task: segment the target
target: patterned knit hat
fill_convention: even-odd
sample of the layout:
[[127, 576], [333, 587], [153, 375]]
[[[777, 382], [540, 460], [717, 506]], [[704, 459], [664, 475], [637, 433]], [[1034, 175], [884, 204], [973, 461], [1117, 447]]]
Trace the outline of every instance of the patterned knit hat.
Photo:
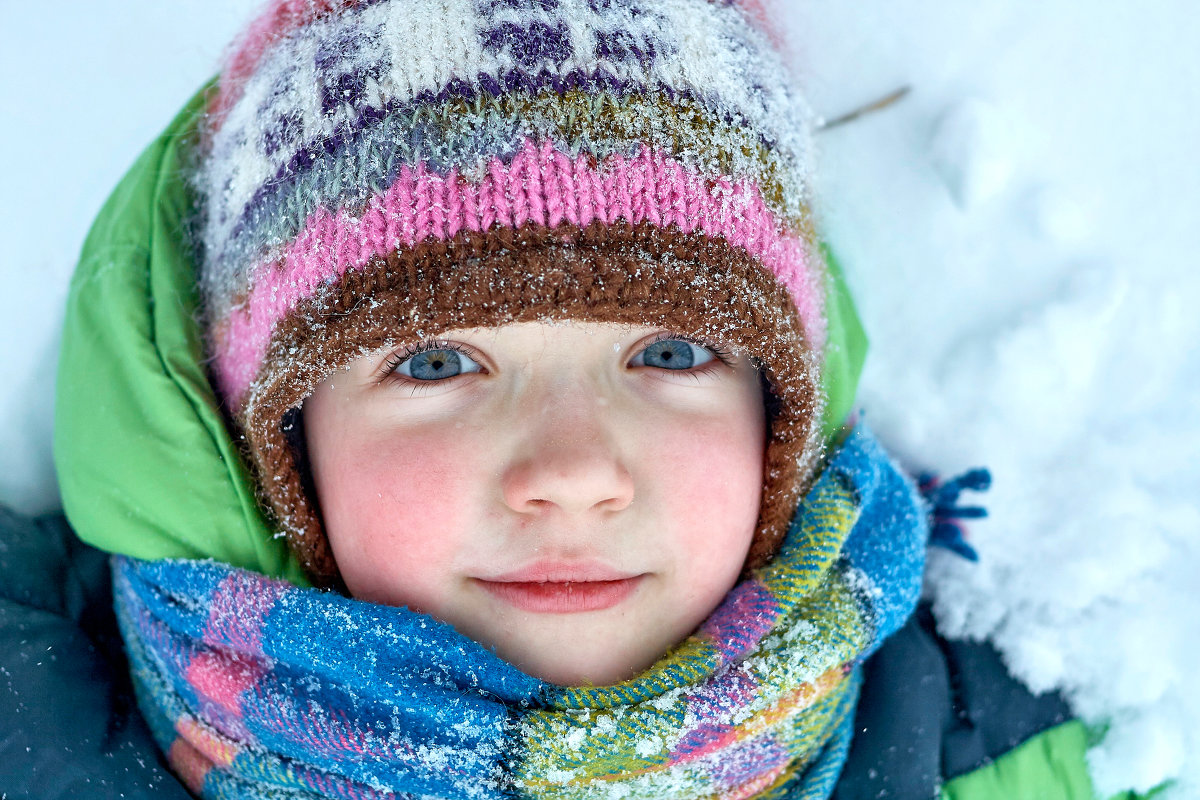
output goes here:
[[338, 576], [295, 434], [298, 408], [323, 378], [361, 355], [455, 329], [536, 320], [583, 320], [653, 326], [716, 340], [755, 357], [772, 392], [763, 504], [749, 563], [769, 559], [810, 479], [821, 450], [819, 368], [825, 337], [825, 267], [815, 243], [808, 204], [811, 115], [789, 78], [777, 38], [757, 0], [276, 0], [236, 43], [212, 99], [196, 181], [200, 196], [201, 281], [216, 382], [245, 438], [263, 493], [304, 567], [318, 584], [330, 585]]

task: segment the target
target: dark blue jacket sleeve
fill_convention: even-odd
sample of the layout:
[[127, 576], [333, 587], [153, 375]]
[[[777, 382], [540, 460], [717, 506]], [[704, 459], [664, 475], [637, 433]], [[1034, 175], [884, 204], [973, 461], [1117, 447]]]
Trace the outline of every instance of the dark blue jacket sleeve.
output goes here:
[[864, 683], [855, 719], [855, 737], [833, 800], [930, 800], [937, 797], [942, 783], [985, 766], [1032, 737], [1071, 718], [1070, 709], [1059, 693], [1033, 694], [1008, 673], [998, 653], [989, 643], [947, 640], [938, 635], [930, 608], [923, 603], [905, 626], [892, 636], [864, 666]]
[[60, 515], [30, 519], [0, 506], [0, 795], [7, 799], [108, 798], [186, 800], [190, 795], [164, 766], [147, 727], [135, 706], [122, 647], [112, 610], [108, 556], [78, 541]]

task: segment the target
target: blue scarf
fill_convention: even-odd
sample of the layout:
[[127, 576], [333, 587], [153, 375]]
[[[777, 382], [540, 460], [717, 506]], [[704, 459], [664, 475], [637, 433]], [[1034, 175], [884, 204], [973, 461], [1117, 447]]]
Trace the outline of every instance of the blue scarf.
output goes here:
[[860, 665], [911, 613], [919, 595], [928, 525], [919, 495], [865, 428], [859, 425], [834, 454], [799, 508], [778, 556], [737, 585], [701, 628], [645, 672], [618, 685], [562, 688], [531, 677], [430, 616], [298, 587], [211, 561], [114, 559], [116, 607], [142, 711], [176, 772], [202, 797], [375, 798], [422, 796], [441, 798], [828, 798], [847, 755], [860, 681]]

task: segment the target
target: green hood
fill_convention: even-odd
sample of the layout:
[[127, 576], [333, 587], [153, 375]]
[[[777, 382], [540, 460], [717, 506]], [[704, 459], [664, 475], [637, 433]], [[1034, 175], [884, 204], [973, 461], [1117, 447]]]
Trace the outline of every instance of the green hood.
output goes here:
[[[101, 549], [145, 559], [206, 557], [308, 586], [302, 569], [256, 499], [254, 482], [236, 442], [232, 439], [205, 368], [193, 264], [183, 231], [193, 198], [183, 176], [208, 89], [197, 94], [132, 166], [101, 210], [86, 240], [70, 287], [57, 382], [54, 456], [66, 514], [80, 538]], [[828, 304], [829, 338], [823, 371], [828, 401], [823, 427], [828, 438], [834, 436], [851, 408], [867, 342], [838, 265], [826, 249], [831, 268]]]

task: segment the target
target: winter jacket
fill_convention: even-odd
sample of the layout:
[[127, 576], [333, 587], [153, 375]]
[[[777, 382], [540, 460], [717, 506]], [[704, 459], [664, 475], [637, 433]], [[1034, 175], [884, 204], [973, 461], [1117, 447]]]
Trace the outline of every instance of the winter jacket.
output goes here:
[[[281, 539], [274, 538], [255, 498], [253, 484], [208, 381], [196, 317], [196, 296], [185, 230], [190, 195], [181, 176], [200, 103], [199, 94], [133, 167], [103, 208], [84, 246], [69, 296], [56, 407], [55, 455], [67, 516], [28, 520], [5, 512], [0, 518], [0, 794], [6, 798], [115, 797], [184, 797], [188, 794], [166, 769], [134, 704], [113, 617], [104, 550], [145, 558], [212, 558], [305, 584], [305, 577]], [[964, 800], [1031, 798], [1090, 800], [1093, 795], [1084, 760], [1088, 734], [1056, 696], [1034, 697], [1008, 676], [993, 648], [938, 639], [928, 611], [922, 610], [868, 662], [853, 746], [835, 796], [839, 799], [943, 797]]]

